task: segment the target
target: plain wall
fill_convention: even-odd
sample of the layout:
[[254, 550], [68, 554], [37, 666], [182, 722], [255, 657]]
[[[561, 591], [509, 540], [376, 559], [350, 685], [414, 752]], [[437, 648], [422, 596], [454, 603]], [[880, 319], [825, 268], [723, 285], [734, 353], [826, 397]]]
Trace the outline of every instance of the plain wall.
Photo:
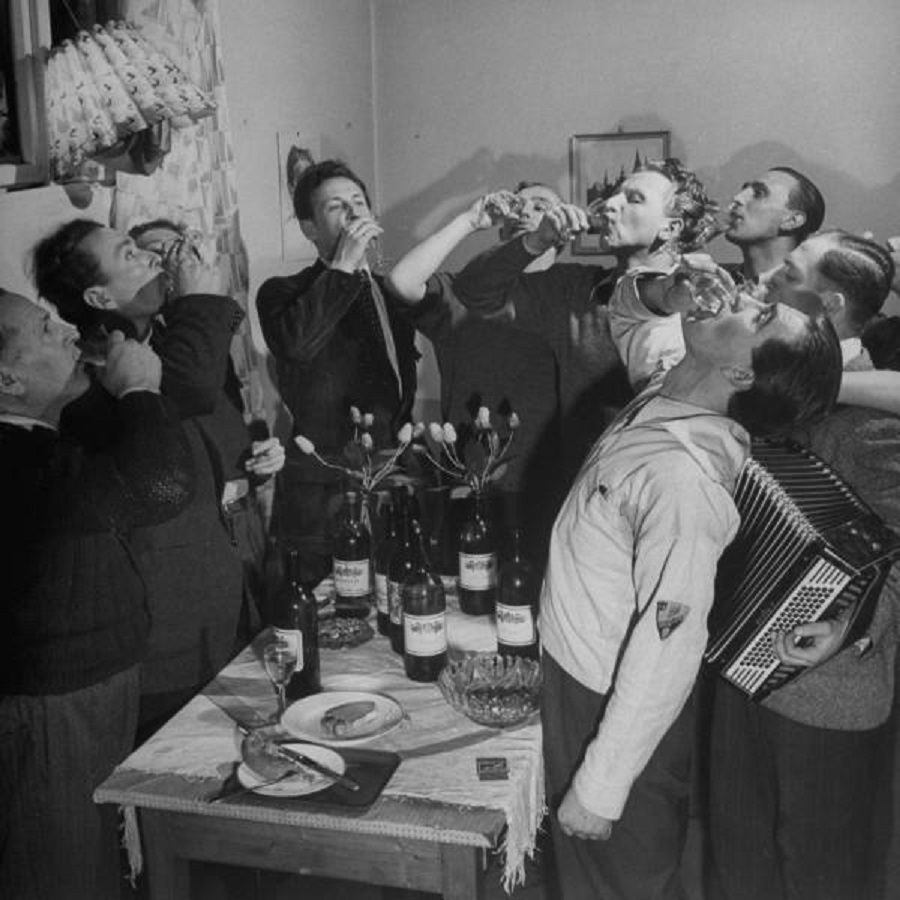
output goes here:
[[[323, 155], [342, 155], [367, 179], [386, 230], [386, 256], [396, 258], [483, 192], [527, 179], [548, 181], [569, 197], [568, 140], [572, 134], [641, 130], [670, 130], [673, 154], [698, 171], [711, 193], [726, 202], [744, 180], [774, 164], [794, 165], [823, 189], [828, 207], [827, 224], [874, 232], [881, 239], [900, 231], [900, 4], [895, 0], [755, 0], [371, 0], [267, 0], [262, 4], [220, 0], [227, 84], [238, 170], [242, 224], [251, 260], [251, 295], [266, 276], [301, 268], [280, 261], [275, 131], [302, 126], [321, 136]], [[487, 233], [470, 239], [447, 259], [452, 270], [496, 238]], [[428, 358], [421, 372], [420, 402], [437, 397], [436, 370]], [[738, 259], [736, 251], [720, 238], [710, 249], [723, 260]]]
[[[219, 0], [225, 74], [236, 167], [241, 226], [250, 261], [250, 322], [269, 391], [266, 404], [277, 431], [283, 436], [287, 426], [272, 385], [274, 370], [259, 331], [253, 299], [260, 284], [269, 276], [291, 274], [310, 264], [310, 259], [282, 259], [279, 183], [281, 178], [276, 139], [278, 131], [299, 131], [320, 140], [322, 157], [338, 156], [350, 162], [374, 192], [376, 184], [375, 157], [374, 90], [369, 0], [266, 0], [257, 4], [239, 0]], [[295, 220], [286, 227], [299, 228]]]
[[[828, 223], [852, 229], [871, 229], [881, 238], [900, 232], [900, 4], [893, 0], [754, 0], [553, 0], [377, 0], [375, 23], [379, 180], [393, 253], [400, 252], [485, 189], [512, 185], [521, 178], [549, 181], [569, 195], [568, 139], [572, 134], [643, 130], [670, 130], [673, 154], [700, 173], [711, 194], [727, 202], [742, 181], [774, 164], [794, 165], [818, 183], [828, 202]], [[738, 257], [722, 239], [713, 250], [727, 259]], [[469, 249], [450, 258], [453, 264], [468, 259]]]

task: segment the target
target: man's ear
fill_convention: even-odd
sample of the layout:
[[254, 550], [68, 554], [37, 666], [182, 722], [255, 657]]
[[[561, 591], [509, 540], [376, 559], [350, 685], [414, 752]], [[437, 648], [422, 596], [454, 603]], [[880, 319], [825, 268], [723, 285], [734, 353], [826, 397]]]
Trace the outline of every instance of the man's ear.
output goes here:
[[833, 321], [842, 315], [846, 315], [847, 309], [846, 297], [842, 292], [833, 290], [820, 290], [819, 295], [822, 301], [824, 311], [828, 318]]
[[753, 370], [738, 366], [723, 366], [720, 370], [724, 377], [732, 386], [735, 391], [745, 391], [752, 387], [754, 382], [755, 376]]
[[684, 221], [680, 218], [669, 218], [664, 226], [660, 229], [659, 236], [663, 241], [674, 241], [678, 239], [682, 232], [684, 227]]
[[318, 236], [318, 229], [314, 221], [310, 219], [302, 219], [298, 221], [303, 235], [311, 242], [315, 244]]
[[85, 289], [83, 293], [83, 298], [86, 304], [94, 308], [104, 310], [114, 306], [114, 301], [109, 296], [105, 287], [101, 285], [95, 285]]
[[799, 230], [806, 222], [806, 215], [803, 211], [797, 210], [787, 210], [781, 222], [780, 231], [787, 233], [793, 233]]
[[21, 396], [25, 391], [25, 385], [15, 371], [8, 367], [4, 366], [0, 368], [0, 394], [8, 396]]

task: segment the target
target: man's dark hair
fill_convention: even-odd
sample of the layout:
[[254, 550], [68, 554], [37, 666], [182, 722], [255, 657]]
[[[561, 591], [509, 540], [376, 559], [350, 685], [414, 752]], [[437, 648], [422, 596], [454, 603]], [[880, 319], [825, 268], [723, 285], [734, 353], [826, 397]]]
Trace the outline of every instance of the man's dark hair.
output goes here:
[[158, 229], [164, 229], [171, 230], [182, 235], [186, 230], [186, 226], [167, 218], [161, 217], [149, 221], [140, 223], [129, 229], [128, 234], [132, 239], [136, 241], [147, 232]]
[[867, 324], [862, 334], [862, 342], [876, 368], [900, 371], [900, 317], [896, 316], [882, 317], [878, 316]]
[[791, 177], [795, 183], [789, 194], [788, 201], [790, 209], [804, 213], [805, 217], [804, 223], [793, 233], [799, 243], [811, 234], [819, 230], [824, 220], [825, 212], [825, 202], [819, 190], [811, 180], [793, 168], [785, 166], [772, 167], [771, 171], [781, 172]]
[[84, 241], [91, 234], [103, 228], [99, 222], [87, 219], [76, 219], [62, 225], [38, 243], [32, 252], [32, 274], [39, 295], [55, 305], [61, 317], [82, 330], [99, 320], [99, 312], [85, 302], [84, 293], [87, 288], [105, 283], [105, 277], [96, 258], [84, 248]]
[[831, 411], [837, 399], [842, 373], [842, 356], [839, 339], [833, 325], [823, 313], [804, 317], [808, 327], [803, 336], [790, 341], [780, 338], [769, 339], [755, 348], [752, 355], [754, 382], [748, 390], [735, 393], [729, 402], [727, 414], [756, 436], [772, 436], [785, 433], [796, 427], [804, 427], [822, 419]]
[[719, 209], [718, 203], [707, 195], [704, 187], [693, 171], [686, 168], [679, 159], [670, 157], [662, 160], [647, 160], [634, 171], [655, 171], [670, 180], [676, 189], [673, 204], [673, 214], [682, 220], [683, 226], [677, 240], [678, 250], [683, 253], [697, 250], [719, 233], [716, 215]]
[[362, 191], [367, 203], [371, 207], [371, 203], [365, 183], [342, 161], [334, 159], [328, 159], [308, 166], [298, 177], [293, 194], [293, 202], [294, 212], [298, 220], [309, 220], [313, 218], [312, 198], [315, 191], [325, 182], [334, 178], [345, 178], [357, 184]]
[[817, 270], [820, 275], [833, 283], [845, 297], [848, 307], [848, 324], [858, 333], [881, 309], [890, 291], [895, 272], [895, 266], [889, 251], [874, 241], [839, 230], [821, 232], [818, 236], [832, 239], [837, 245], [826, 251], [818, 262]]

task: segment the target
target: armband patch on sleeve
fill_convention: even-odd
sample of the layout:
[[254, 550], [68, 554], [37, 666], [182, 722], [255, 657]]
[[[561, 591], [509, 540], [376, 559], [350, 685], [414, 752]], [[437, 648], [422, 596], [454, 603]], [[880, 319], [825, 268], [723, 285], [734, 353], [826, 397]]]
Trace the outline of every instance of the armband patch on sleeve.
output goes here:
[[656, 608], [656, 618], [657, 628], [660, 638], [665, 641], [672, 633], [687, 617], [691, 608], [685, 604], [671, 601], [658, 601]]

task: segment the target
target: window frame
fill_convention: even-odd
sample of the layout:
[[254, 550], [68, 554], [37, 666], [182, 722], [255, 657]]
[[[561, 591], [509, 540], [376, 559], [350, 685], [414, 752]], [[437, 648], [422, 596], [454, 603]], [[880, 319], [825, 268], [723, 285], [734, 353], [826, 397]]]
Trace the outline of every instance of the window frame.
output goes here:
[[49, 183], [50, 177], [45, 98], [45, 80], [46, 62], [51, 42], [49, 0], [10, 0], [10, 34], [14, 65], [16, 101], [21, 157], [18, 162], [0, 162], [0, 190], [27, 187]]

